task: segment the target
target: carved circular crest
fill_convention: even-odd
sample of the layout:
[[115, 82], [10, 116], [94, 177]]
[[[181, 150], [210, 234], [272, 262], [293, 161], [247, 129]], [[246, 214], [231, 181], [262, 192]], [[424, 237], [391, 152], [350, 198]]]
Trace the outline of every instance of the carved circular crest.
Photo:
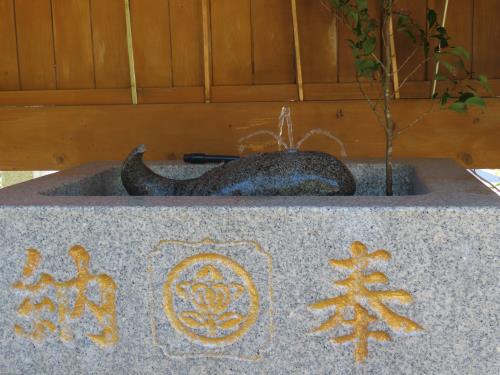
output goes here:
[[187, 258], [178, 263], [169, 273], [163, 289], [164, 309], [166, 315], [174, 329], [194, 341], [205, 345], [218, 346], [227, 345], [233, 343], [247, 333], [257, 319], [259, 308], [259, 295], [252, 279], [246, 270], [239, 264], [233, 260], [223, 255], [212, 253], [202, 253]]

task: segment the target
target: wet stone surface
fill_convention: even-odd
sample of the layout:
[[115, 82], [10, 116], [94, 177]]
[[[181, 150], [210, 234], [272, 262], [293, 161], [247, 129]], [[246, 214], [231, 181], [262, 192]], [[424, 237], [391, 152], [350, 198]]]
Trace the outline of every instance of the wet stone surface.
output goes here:
[[356, 182], [351, 172], [341, 161], [326, 153], [293, 151], [256, 154], [215, 167], [198, 178], [186, 180], [174, 180], [163, 177], [155, 173], [144, 164], [142, 160], [144, 149], [140, 147], [133, 151], [124, 164], [122, 172], [122, 180], [124, 186], [130, 195], [157, 196], [175, 195], [180, 196], [340, 196], [354, 195], [356, 191]]

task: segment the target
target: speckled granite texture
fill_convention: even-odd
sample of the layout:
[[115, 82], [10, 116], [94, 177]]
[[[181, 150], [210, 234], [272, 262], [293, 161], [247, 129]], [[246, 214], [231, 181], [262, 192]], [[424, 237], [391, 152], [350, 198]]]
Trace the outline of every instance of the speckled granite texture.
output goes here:
[[123, 164], [121, 175], [123, 185], [129, 194], [133, 196], [349, 196], [354, 195], [356, 188], [354, 177], [344, 163], [332, 156], [323, 152], [285, 151], [255, 154], [214, 167], [199, 177], [186, 180], [182, 180], [163, 177], [150, 169], [143, 161], [145, 146], [141, 145], [132, 151]]
[[[361, 189], [355, 197], [127, 197], [119, 185], [119, 166], [103, 163], [83, 167], [0, 191], [0, 374], [409, 374], [450, 374], [493, 375], [499, 373], [499, 280], [500, 200], [451, 161], [409, 160], [398, 166], [397, 197], [373, 196], [383, 191], [382, 164], [348, 163]], [[340, 310], [345, 301], [344, 320], [357, 320], [365, 311], [375, 320], [368, 324], [369, 331], [383, 331], [368, 338], [365, 363], [354, 361], [364, 356], [347, 336], [340, 345], [334, 340], [353, 333], [348, 323], [317, 331], [318, 327]], [[372, 293], [359, 289], [353, 292], [357, 304], [352, 306], [352, 299], [334, 299], [349, 290], [335, 283], [356, 276], [354, 264], [366, 275], [376, 273], [364, 283]], [[187, 178], [201, 173], [206, 166], [175, 165], [157, 165], [155, 169], [167, 175]], [[381, 310], [375, 297], [385, 296], [384, 304], [402, 319]], [[341, 262], [354, 254], [363, 262]], [[365, 256], [358, 241], [366, 245], [371, 257]], [[39, 289], [28, 287], [38, 282]]]

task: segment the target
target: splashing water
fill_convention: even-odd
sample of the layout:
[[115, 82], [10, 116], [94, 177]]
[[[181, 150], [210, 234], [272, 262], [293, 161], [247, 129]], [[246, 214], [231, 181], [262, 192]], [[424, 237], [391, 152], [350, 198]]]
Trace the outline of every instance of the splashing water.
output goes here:
[[294, 149], [293, 136], [293, 126], [291, 118], [291, 112], [290, 107], [285, 106], [283, 107], [282, 108], [281, 113], [279, 117], [279, 136], [282, 140], [283, 138], [283, 133], [285, 121], [287, 124], [287, 129], [289, 141], [288, 146], [286, 149], [289, 150]]
[[[270, 136], [276, 140], [279, 150], [283, 149], [290, 152], [297, 151], [302, 145], [306, 141], [313, 135], [322, 135], [335, 141], [340, 147], [341, 153], [341, 157], [348, 157], [343, 142], [331, 132], [322, 128], [316, 128], [308, 131], [295, 145], [293, 135], [293, 126], [290, 107], [283, 106], [279, 118], [279, 133], [268, 130], [260, 130], [252, 133], [239, 139], [238, 143], [240, 144], [239, 149], [240, 153], [244, 152], [247, 146], [245, 142], [250, 139], [260, 135], [266, 135]], [[287, 126], [288, 143], [285, 141], [284, 136], [285, 122]]]
[[340, 139], [333, 135], [333, 133], [321, 128], [315, 128], [306, 133], [297, 143], [297, 149], [300, 149], [301, 145], [308, 139], [312, 136], [315, 135], [322, 135], [327, 137], [335, 141], [340, 147], [341, 153], [341, 157], [345, 158], [347, 155], [344, 144], [343, 143]]

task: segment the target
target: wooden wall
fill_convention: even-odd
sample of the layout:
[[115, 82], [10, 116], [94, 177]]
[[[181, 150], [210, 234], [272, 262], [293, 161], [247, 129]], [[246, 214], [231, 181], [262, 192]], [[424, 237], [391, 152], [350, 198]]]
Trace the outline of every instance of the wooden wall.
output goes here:
[[[296, 0], [303, 86], [297, 79], [297, 51], [295, 47], [291, 0], [129, 0], [134, 69], [131, 74], [130, 51], [127, 47], [126, 0], [0, 0], [0, 107], [0, 169], [63, 168], [82, 162], [99, 159], [104, 156], [83, 144], [83, 139], [96, 145], [103, 143], [88, 129], [103, 126], [98, 118], [87, 119], [79, 117], [90, 110], [76, 107], [56, 110], [67, 122], [64, 126], [44, 127], [42, 139], [53, 139], [57, 141], [34, 146], [35, 134], [20, 142], [14, 138], [40, 129], [32, 111], [15, 109], [19, 118], [13, 119], [11, 106], [92, 105], [132, 105], [131, 75], [136, 80], [139, 107], [146, 104], [192, 104], [191, 110], [200, 110], [196, 103], [232, 103], [267, 102], [284, 103], [299, 100], [300, 85], [304, 91], [304, 101], [316, 105], [318, 101], [351, 100], [361, 108], [366, 106], [356, 84], [351, 53], [346, 41], [350, 33], [334, 16], [328, 6], [329, 0]], [[495, 47], [500, 39], [500, 0], [452, 0], [447, 25], [454, 42], [472, 51], [471, 71], [488, 74], [494, 89], [500, 91], [500, 48]], [[419, 68], [402, 90], [402, 98], [429, 98], [434, 65], [430, 62]], [[399, 0], [397, 6], [408, 11], [424, 25], [427, 7], [443, 9], [444, 0]], [[226, 128], [213, 123], [217, 117], [212, 114], [197, 131], [210, 137], [214, 131], [217, 139], [224, 139]], [[58, 149], [57, 138], [70, 136], [73, 140], [70, 148], [79, 156], [61, 164], [53, 155], [68, 154], [67, 150]], [[165, 124], [176, 132], [185, 129], [185, 124], [166, 107], [162, 109], [143, 109], [165, 114]], [[113, 110], [125, 134], [135, 134], [134, 126], [149, 128], [152, 123], [132, 124], [120, 114], [135, 110], [124, 106], [123, 112]], [[204, 146], [177, 139], [174, 153], [202, 150]], [[397, 58], [401, 64], [412, 51], [403, 37], [397, 38], [400, 53]], [[253, 129], [275, 127], [277, 114], [255, 125]], [[144, 130], [135, 142], [156, 143], [153, 133]], [[382, 155], [367, 149], [369, 143], [353, 153], [362, 156]], [[305, 127], [317, 127], [315, 116], [302, 117]], [[105, 156], [117, 160], [124, 157], [122, 147]], [[491, 157], [471, 160], [493, 160], [500, 165], [498, 150], [490, 150]], [[403, 68], [402, 76], [414, 70], [419, 59]], [[376, 0], [369, 0], [372, 12], [376, 14]], [[468, 153], [457, 148], [451, 156]], [[372, 135], [376, 138], [379, 130], [373, 125]], [[296, 109], [309, 114], [308, 107]], [[218, 106], [220, 112], [232, 108]], [[450, 152], [436, 155], [450, 157]], [[490, 132], [498, 127], [487, 126]], [[51, 119], [59, 124], [57, 115]], [[64, 117], [72, 111], [74, 117]], [[492, 138], [491, 133], [480, 136]], [[185, 148], [176, 147], [179, 141]], [[403, 122], [407, 114], [401, 113]]]
[[[174, 103], [214, 101], [219, 102], [298, 100], [297, 80], [291, 0], [130, 0], [131, 24], [136, 79], [140, 103]], [[69, 104], [130, 104], [130, 76], [124, 0], [0, 0], [0, 105]], [[346, 42], [350, 33], [332, 14], [328, 0], [296, 0], [305, 100], [347, 99], [360, 97], [355, 81], [351, 52]], [[451, 4], [447, 25], [455, 43], [463, 45], [474, 54], [470, 66], [473, 71], [486, 74], [493, 80], [500, 79], [500, 48], [493, 48], [500, 37], [500, 2], [496, 0], [454, 0]], [[403, 90], [403, 98], [429, 97], [429, 81], [433, 75], [433, 63], [429, 62], [416, 72]], [[397, 6], [408, 11], [424, 25], [427, 6], [441, 10], [445, 0], [400, 0]], [[398, 57], [401, 65], [413, 48], [402, 35], [397, 41], [401, 52]], [[419, 52], [415, 60], [403, 68], [402, 77], [413, 71], [423, 57]], [[205, 67], [210, 75], [210, 98], [204, 94]], [[209, 27], [203, 27], [203, 10], [207, 15]], [[375, 5], [379, 0], [370, 0], [373, 13], [377, 13]], [[208, 59], [204, 59], [204, 46], [209, 54]], [[203, 46], [205, 33], [209, 44]]]

